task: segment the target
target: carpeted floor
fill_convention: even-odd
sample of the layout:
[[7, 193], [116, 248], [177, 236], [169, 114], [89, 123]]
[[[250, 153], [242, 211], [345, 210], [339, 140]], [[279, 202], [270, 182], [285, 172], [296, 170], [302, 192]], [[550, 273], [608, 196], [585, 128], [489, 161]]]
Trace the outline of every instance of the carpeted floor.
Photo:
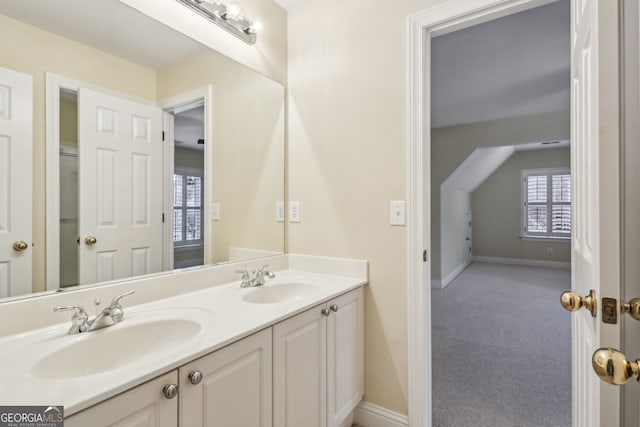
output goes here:
[[478, 263], [474, 263], [443, 290], [432, 290], [433, 388], [433, 427], [526, 427], [571, 426], [571, 348], [570, 313], [562, 309], [559, 302], [560, 292], [570, 288], [570, 271], [562, 270]]

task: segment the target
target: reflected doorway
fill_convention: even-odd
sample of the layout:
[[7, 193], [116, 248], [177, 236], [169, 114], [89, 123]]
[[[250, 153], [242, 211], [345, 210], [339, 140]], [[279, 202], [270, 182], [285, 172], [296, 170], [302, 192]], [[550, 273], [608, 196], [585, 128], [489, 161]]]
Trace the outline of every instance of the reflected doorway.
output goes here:
[[204, 169], [204, 148], [205, 144], [204, 103], [200, 102], [174, 111], [174, 131], [173, 212], [173, 250], [174, 268], [185, 268], [204, 264], [204, 196], [205, 192]]

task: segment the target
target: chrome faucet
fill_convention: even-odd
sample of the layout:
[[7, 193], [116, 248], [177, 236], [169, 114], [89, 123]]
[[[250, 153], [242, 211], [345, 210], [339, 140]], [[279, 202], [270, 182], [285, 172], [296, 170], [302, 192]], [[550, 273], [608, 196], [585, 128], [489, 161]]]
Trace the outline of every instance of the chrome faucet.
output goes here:
[[94, 319], [90, 320], [88, 315], [84, 309], [78, 305], [60, 306], [54, 307], [53, 311], [56, 312], [75, 310], [72, 319], [72, 325], [67, 334], [77, 334], [97, 330], [114, 325], [124, 320], [124, 312], [120, 300], [126, 296], [133, 294], [135, 291], [131, 290], [116, 297], [111, 301], [110, 305], [101, 311]]
[[241, 274], [241, 288], [254, 287], [261, 286], [265, 284], [266, 278], [271, 279], [275, 278], [275, 273], [264, 269], [269, 266], [268, 264], [263, 266], [257, 270], [252, 270], [251, 275], [247, 270], [243, 269], [236, 270], [236, 274]]

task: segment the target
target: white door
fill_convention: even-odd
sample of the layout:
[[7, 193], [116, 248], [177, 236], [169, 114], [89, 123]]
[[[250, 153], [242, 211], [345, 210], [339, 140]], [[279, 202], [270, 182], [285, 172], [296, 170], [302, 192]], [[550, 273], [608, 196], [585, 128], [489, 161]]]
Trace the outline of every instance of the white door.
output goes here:
[[364, 392], [364, 321], [363, 292], [362, 287], [358, 289], [338, 297], [328, 302], [328, 307], [331, 313], [327, 318], [327, 409], [328, 413], [327, 426], [332, 427], [340, 427], [361, 400]]
[[464, 250], [465, 252], [463, 258], [466, 263], [470, 263], [472, 256], [472, 215], [470, 210], [465, 213], [465, 222], [464, 226], [465, 232], [465, 241]]
[[[179, 368], [179, 387], [180, 393], [179, 408], [180, 426], [215, 427], [272, 427], [272, 329], [268, 328]], [[200, 378], [193, 377], [194, 372], [200, 374]]]
[[166, 385], [177, 384], [177, 371], [175, 370], [150, 381], [69, 417], [64, 420], [64, 426], [69, 427], [84, 427], [88, 426], [97, 427], [174, 427], [178, 425], [178, 398], [169, 399], [164, 396], [163, 390]]
[[32, 186], [33, 114], [33, 84], [31, 76], [0, 67], [0, 298], [30, 293], [32, 292]]
[[79, 283], [83, 284], [110, 280], [161, 271], [163, 262], [162, 211], [162, 111], [156, 107], [97, 92], [81, 87], [78, 93], [79, 177]]
[[275, 325], [273, 329], [273, 347], [274, 363], [273, 368], [274, 380], [273, 413], [274, 427], [323, 427], [327, 426], [326, 413], [326, 349], [327, 343], [326, 318], [321, 311], [327, 308], [322, 304]]
[[589, 311], [582, 309], [572, 314], [572, 392], [573, 400], [572, 409], [573, 426], [582, 427], [618, 425], [619, 407], [618, 389], [602, 383], [592, 369], [592, 356], [595, 350], [603, 345], [612, 345], [608, 337], [619, 336], [619, 325], [603, 325], [602, 319], [601, 297], [618, 298], [620, 289], [618, 277], [619, 261], [611, 250], [620, 235], [616, 225], [619, 214], [618, 199], [605, 200], [614, 192], [619, 178], [619, 170], [615, 162], [607, 168], [604, 147], [606, 140], [601, 138], [602, 119], [599, 112], [606, 93], [599, 99], [599, 88], [602, 83], [599, 67], [598, 46], [600, 41], [597, 34], [599, 0], [573, 0], [572, 9], [572, 162], [574, 218], [572, 234], [572, 289], [583, 296], [594, 290], [597, 298], [597, 316], [593, 317]]

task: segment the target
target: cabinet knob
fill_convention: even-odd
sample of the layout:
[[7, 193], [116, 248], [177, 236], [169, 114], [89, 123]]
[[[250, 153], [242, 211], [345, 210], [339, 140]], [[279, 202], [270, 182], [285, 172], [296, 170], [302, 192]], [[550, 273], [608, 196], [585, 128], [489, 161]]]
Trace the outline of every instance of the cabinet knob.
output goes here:
[[195, 385], [199, 384], [202, 380], [203, 376], [202, 372], [198, 371], [193, 371], [189, 373], [188, 377], [191, 384]]
[[336, 312], [339, 310], [339, 306], [336, 304], [332, 304], [330, 307], [331, 311]]
[[331, 310], [326, 308], [323, 308], [321, 311], [322, 315], [327, 316], [327, 317], [331, 314]]
[[178, 386], [175, 384], [168, 384], [163, 387], [163, 392], [164, 396], [168, 399], [172, 399], [176, 397], [178, 393]]

